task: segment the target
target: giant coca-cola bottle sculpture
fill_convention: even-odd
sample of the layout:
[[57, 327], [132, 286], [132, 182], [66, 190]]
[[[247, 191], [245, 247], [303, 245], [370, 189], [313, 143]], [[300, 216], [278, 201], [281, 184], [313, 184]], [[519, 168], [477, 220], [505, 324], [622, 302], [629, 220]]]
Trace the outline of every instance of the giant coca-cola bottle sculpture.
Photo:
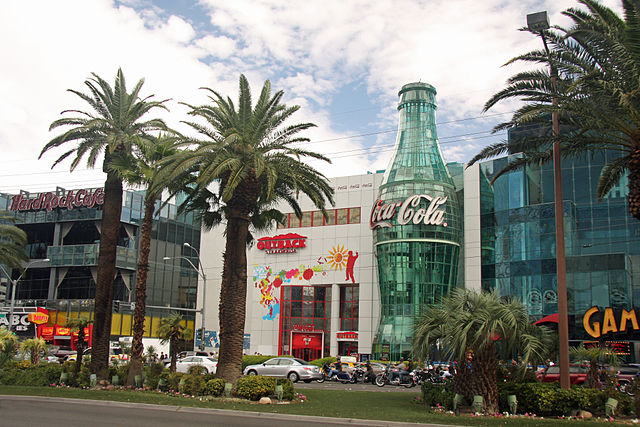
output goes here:
[[436, 104], [434, 87], [425, 83], [411, 83], [403, 86], [399, 93], [400, 98], [398, 108], [400, 115], [395, 150], [380, 187], [379, 199], [371, 211], [370, 222], [376, 249], [381, 307], [380, 320], [373, 347], [374, 358], [396, 360], [405, 357], [411, 349], [414, 318], [428, 305], [436, 303], [456, 286], [461, 239], [462, 222], [453, 182], [444, 162], [438, 143], [435, 116]]

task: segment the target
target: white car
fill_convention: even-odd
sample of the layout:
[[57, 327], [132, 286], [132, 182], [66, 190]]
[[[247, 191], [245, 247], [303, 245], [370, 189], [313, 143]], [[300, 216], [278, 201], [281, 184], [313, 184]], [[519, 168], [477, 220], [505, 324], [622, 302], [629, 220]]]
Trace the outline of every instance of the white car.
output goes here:
[[204, 366], [206, 373], [216, 373], [218, 361], [212, 357], [198, 356], [188, 356], [176, 362], [176, 371], [187, 373], [190, 366], [199, 365]]

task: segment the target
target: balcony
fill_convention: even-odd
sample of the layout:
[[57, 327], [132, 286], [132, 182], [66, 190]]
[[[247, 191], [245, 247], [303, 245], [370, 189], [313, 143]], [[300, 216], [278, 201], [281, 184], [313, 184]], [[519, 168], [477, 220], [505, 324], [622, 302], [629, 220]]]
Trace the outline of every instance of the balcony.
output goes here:
[[[88, 266], [97, 266], [98, 262], [99, 247], [99, 243], [92, 244], [55, 246], [49, 246], [47, 249], [47, 256], [50, 260], [50, 266], [55, 267]], [[137, 263], [137, 250], [119, 246], [118, 245], [116, 257], [116, 267], [135, 271]]]

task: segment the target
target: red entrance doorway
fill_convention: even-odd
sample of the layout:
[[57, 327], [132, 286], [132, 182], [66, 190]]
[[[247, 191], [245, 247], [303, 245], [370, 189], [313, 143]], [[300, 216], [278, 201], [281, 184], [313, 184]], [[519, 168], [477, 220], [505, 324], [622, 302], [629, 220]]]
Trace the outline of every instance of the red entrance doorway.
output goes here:
[[323, 357], [323, 342], [324, 334], [321, 332], [291, 332], [291, 354], [295, 357], [308, 361], [318, 359]]

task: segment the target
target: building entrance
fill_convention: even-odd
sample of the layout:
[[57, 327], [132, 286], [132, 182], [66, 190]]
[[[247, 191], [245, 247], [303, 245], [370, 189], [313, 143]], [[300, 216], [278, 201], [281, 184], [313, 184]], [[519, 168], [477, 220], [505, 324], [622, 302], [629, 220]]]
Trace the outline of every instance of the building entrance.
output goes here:
[[291, 332], [291, 342], [292, 344], [291, 353], [294, 357], [309, 361], [321, 358], [323, 357], [323, 332]]

